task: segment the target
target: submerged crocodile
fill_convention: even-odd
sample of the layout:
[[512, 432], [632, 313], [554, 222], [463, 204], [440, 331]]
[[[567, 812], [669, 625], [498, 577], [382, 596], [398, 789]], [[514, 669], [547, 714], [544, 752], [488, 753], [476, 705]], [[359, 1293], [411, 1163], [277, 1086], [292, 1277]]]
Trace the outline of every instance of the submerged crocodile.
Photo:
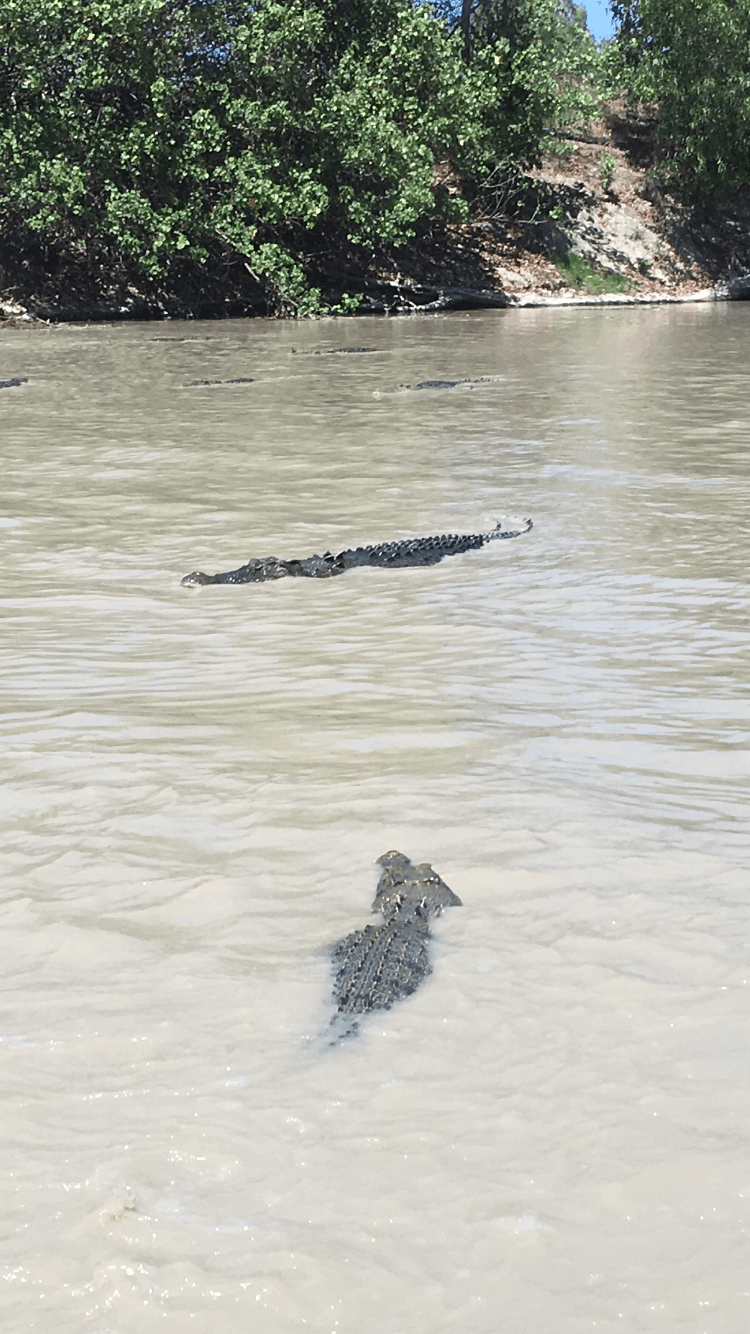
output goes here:
[[414, 384], [402, 383], [380, 391], [374, 391], [374, 396], [378, 397], [382, 394], [393, 394], [410, 391], [439, 390], [449, 390], [463, 386], [473, 389], [474, 385], [480, 385], [498, 383], [504, 383], [504, 377], [496, 376], [484, 376], [453, 380], [426, 380]]
[[326, 348], [299, 352], [294, 346], [291, 350], [292, 354], [296, 354], [304, 356], [314, 356], [335, 355], [374, 353], [379, 349], [371, 347], [360, 346], [347, 346], [336, 348]]
[[516, 538], [532, 528], [531, 519], [520, 519], [516, 528], [504, 528], [502, 519], [491, 532], [476, 534], [452, 534], [404, 540], [345, 550], [335, 555], [326, 551], [323, 556], [315, 554], [305, 558], [285, 560], [271, 556], [251, 559], [244, 565], [232, 571], [211, 575], [198, 571], [186, 575], [180, 582], [185, 586], [251, 583], [275, 580], [285, 577], [328, 578], [359, 566], [374, 566], [388, 568], [434, 565], [448, 556], [479, 548], [492, 540]]
[[415, 865], [403, 854], [394, 850], [386, 853], [377, 860], [382, 870], [372, 908], [383, 915], [383, 922], [354, 932], [334, 946], [332, 956], [335, 970], [333, 992], [337, 1013], [332, 1022], [336, 1030], [334, 1041], [357, 1032], [357, 1021], [347, 1018], [390, 1008], [395, 1002], [412, 994], [432, 971], [428, 953], [431, 920], [449, 906], [461, 906], [461, 901], [428, 863]]
[[254, 379], [250, 377], [238, 377], [233, 379], [221, 380], [216, 380], [200, 379], [189, 382], [183, 387], [214, 387], [240, 385], [255, 383]]

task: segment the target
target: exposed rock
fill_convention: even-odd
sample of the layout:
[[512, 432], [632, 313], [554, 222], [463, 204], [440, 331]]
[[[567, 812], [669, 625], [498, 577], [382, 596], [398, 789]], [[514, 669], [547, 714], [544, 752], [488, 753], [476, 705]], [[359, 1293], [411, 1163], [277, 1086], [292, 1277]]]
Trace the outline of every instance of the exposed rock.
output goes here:
[[[511, 208], [512, 201], [501, 201], [482, 221], [450, 228], [434, 250], [422, 244], [400, 254], [397, 275], [380, 266], [367, 283], [371, 308], [405, 311], [442, 309], [460, 304], [465, 307], [643, 303], [747, 299], [750, 294], [750, 197], [714, 206], [709, 214], [681, 203], [658, 188], [649, 173], [654, 161], [655, 108], [629, 108], [622, 104], [611, 104], [604, 118], [583, 134], [561, 136], [557, 150], [524, 179], [523, 207]], [[566, 277], [564, 259], [572, 255], [589, 262], [594, 274], [619, 279], [625, 291], [592, 295]]]

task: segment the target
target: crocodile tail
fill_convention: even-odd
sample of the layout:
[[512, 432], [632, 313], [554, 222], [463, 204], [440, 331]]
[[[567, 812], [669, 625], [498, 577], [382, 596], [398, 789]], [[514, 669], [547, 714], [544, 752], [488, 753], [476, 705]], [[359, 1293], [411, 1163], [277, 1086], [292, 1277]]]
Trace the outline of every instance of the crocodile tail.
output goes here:
[[511, 539], [522, 535], [532, 529], [533, 525], [531, 518], [520, 518], [516, 517], [508, 518], [503, 517], [498, 520], [494, 529], [490, 532], [483, 535], [485, 542], [500, 539]]

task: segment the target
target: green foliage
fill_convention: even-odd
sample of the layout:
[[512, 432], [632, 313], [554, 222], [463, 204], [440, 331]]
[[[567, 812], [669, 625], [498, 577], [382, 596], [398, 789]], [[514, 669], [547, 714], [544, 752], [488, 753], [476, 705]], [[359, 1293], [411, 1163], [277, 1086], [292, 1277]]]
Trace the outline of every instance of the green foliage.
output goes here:
[[606, 152], [602, 154], [599, 166], [599, 177], [603, 189], [607, 194], [611, 191], [615, 180], [617, 164], [615, 159], [610, 153]]
[[[270, 309], [297, 315], [325, 309], [321, 292], [309, 282], [307, 255], [322, 246], [367, 254], [406, 242], [432, 223], [465, 218], [477, 184], [535, 161], [550, 130], [589, 115], [596, 104], [597, 53], [576, 6], [560, 0], [478, 0], [468, 60], [465, 33], [409, 0], [258, 0], [250, 7], [229, 0], [0, 0], [0, 229], [36, 238], [43, 252], [81, 255], [92, 271], [124, 265], [157, 281], [179, 264], [242, 263], [263, 287]], [[436, 184], [436, 161], [465, 186], [463, 192]], [[353, 309], [358, 297], [350, 295], [340, 306]]]
[[[462, 0], [440, 0], [437, 8], [449, 27], [461, 30], [466, 62], [471, 64], [484, 53], [496, 54], [502, 50], [514, 67], [521, 97], [534, 104], [547, 131], [578, 126], [597, 113], [600, 97], [610, 91], [601, 56], [585, 22], [585, 8], [567, 0]], [[544, 138], [541, 124], [535, 124], [541, 144]]]
[[555, 0], [535, 0], [531, 7], [537, 32], [536, 39], [542, 59], [554, 84], [555, 94], [548, 123], [550, 129], [576, 131], [599, 114], [601, 99], [609, 91], [596, 43], [582, 22], [578, 6]]
[[6, 93], [0, 113], [0, 212], [53, 246], [82, 245], [95, 264], [103, 253], [129, 258], [146, 274], [161, 276], [178, 257], [202, 264], [217, 245], [242, 258], [280, 311], [303, 313], [321, 307], [320, 293], [310, 288], [297, 242], [323, 229], [346, 245], [370, 248], [404, 243], [425, 221], [466, 216], [465, 201], [433, 185], [434, 160], [448, 160], [458, 172], [481, 172], [496, 157], [534, 155], [546, 109], [545, 96], [537, 91], [534, 53], [510, 53], [506, 42], [486, 50], [467, 71], [459, 43], [427, 9], [415, 9], [405, 0], [262, 0], [247, 10], [223, 0], [0, 0], [0, 85]]
[[661, 108], [659, 131], [671, 176], [694, 193], [723, 192], [750, 184], [750, 0], [629, 0], [612, 6], [619, 23], [618, 43], [631, 97], [642, 101], [657, 100]]
[[602, 273], [595, 270], [589, 261], [571, 251], [565, 254], [559, 253], [555, 256], [555, 263], [558, 270], [571, 287], [584, 290], [591, 295], [599, 295], [625, 292], [629, 286], [628, 281], [623, 275]]

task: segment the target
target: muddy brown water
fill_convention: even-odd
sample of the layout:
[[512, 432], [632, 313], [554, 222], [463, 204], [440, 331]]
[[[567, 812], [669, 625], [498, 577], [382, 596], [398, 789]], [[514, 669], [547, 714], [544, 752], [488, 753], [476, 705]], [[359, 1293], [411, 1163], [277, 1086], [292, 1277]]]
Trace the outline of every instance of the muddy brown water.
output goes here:
[[[750, 306], [471, 313], [388, 320], [16, 329], [0, 332], [0, 379], [29, 378], [2, 391], [2, 869], [3, 1327], [14, 1331], [235, 1334], [584, 1334], [739, 1334], [748, 1327], [750, 1054], [749, 789]], [[433, 974], [417, 994], [332, 1051], [319, 1042], [330, 1017], [327, 946], [367, 921], [377, 855], [393, 847], [433, 864], [464, 902], [436, 924]], [[231, 569], [253, 555], [295, 556], [402, 536], [478, 529], [514, 513], [533, 517], [531, 534], [414, 571], [355, 570], [336, 580], [182, 589], [186, 571]], [[386, 393], [397, 385], [463, 379], [472, 385]], [[371, 351], [307, 357], [349, 346]]]

